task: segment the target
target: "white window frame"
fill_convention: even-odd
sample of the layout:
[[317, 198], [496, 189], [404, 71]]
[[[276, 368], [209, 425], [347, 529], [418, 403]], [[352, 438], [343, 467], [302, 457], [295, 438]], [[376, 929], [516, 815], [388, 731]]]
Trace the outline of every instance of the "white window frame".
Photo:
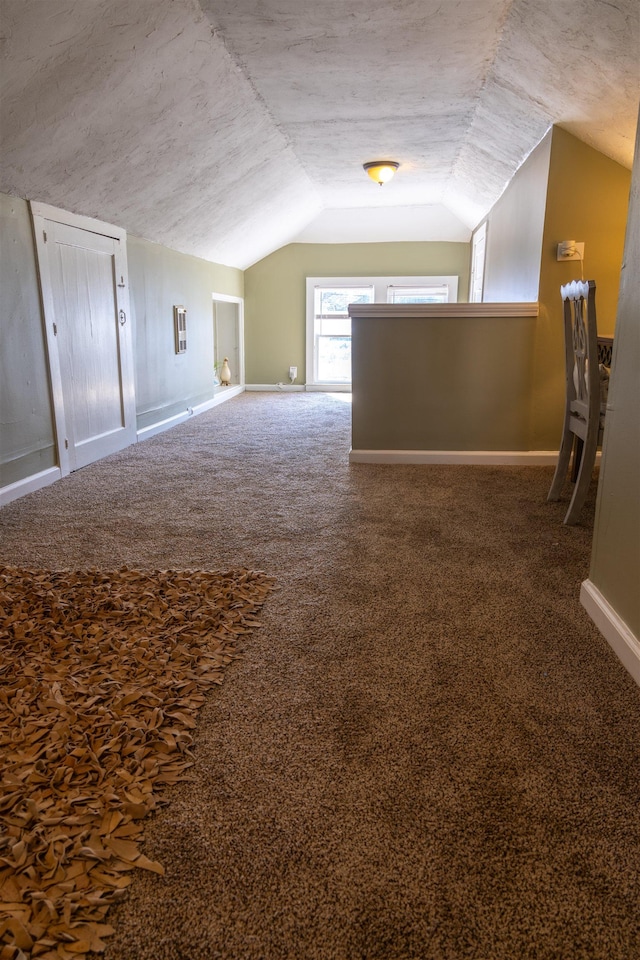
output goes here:
[[315, 320], [315, 291], [317, 287], [337, 288], [373, 286], [374, 290], [373, 302], [380, 303], [390, 302], [390, 288], [401, 286], [413, 287], [420, 286], [447, 286], [449, 293], [448, 302], [458, 302], [458, 276], [390, 276], [360, 277], [306, 277], [306, 390], [351, 391], [351, 382], [319, 381], [316, 376], [315, 341], [316, 337]]

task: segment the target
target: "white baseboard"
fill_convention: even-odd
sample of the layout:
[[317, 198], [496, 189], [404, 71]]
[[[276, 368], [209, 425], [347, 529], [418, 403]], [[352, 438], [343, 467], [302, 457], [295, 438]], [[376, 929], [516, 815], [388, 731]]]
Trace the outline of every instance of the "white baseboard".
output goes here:
[[273, 384], [246, 384], [245, 391], [278, 392], [306, 392], [339, 393], [351, 393], [351, 384], [345, 385], [343, 384], [337, 385], [295, 384], [287, 383], [277, 383]]
[[188, 419], [192, 414], [187, 411], [182, 412], [182, 413], [155, 423], [147, 427], [137, 431], [137, 440], [142, 441], [148, 439], [181, 423]]
[[0, 488], [0, 506], [3, 506], [27, 494], [35, 491], [51, 484], [60, 479], [62, 475], [59, 467], [52, 467], [26, 478]]
[[304, 384], [280, 383], [276, 383], [272, 384], [247, 384], [245, 388], [247, 392], [251, 391], [256, 392], [303, 392], [307, 389]]
[[590, 617], [636, 683], [640, 686], [640, 640], [635, 636], [598, 589], [588, 578], [581, 584], [580, 601]]
[[352, 393], [352, 387], [351, 383], [341, 383], [339, 384], [307, 384], [305, 388], [307, 392], [313, 392], [334, 393], [345, 392]]
[[192, 413], [196, 415], [227, 401], [245, 391], [245, 385], [234, 385], [227, 387], [220, 387], [218, 392], [210, 399], [192, 408]]
[[[191, 416], [200, 414], [238, 395], [244, 391], [244, 385], [237, 385], [221, 389], [214, 397], [177, 415], [166, 419], [141, 430], [137, 431], [137, 441], [147, 439], [176, 425], [186, 420]], [[5, 505], [29, 493], [49, 485], [62, 478], [60, 467], [53, 467], [0, 488], [0, 507]]]
[[167, 430], [187, 420], [192, 416], [200, 414], [242, 393], [245, 389], [244, 384], [225, 388], [208, 400], [169, 418], [163, 420], [137, 431], [137, 440], [142, 441]]
[[194, 407], [189, 408], [190, 412], [189, 416], [197, 415], [218, 406], [222, 403], [225, 403], [233, 397], [237, 397], [245, 391], [244, 383], [229, 387], [219, 387], [220, 392], [203, 403], [199, 403]]
[[467, 464], [490, 465], [555, 465], [558, 455], [558, 451], [434, 451], [412, 450], [379, 450], [351, 449], [348, 460], [353, 463], [398, 464]]

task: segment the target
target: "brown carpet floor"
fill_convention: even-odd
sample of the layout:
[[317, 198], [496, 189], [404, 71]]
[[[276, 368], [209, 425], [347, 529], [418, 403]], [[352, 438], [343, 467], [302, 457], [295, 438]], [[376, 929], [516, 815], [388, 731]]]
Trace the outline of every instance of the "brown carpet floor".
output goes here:
[[262, 628], [249, 636], [244, 659], [229, 666], [222, 688], [212, 691], [199, 715], [192, 782], [172, 788], [173, 802], [146, 821], [144, 854], [165, 866], [165, 876], [143, 871], [107, 918], [117, 931], [107, 944], [106, 960], [632, 960], [640, 954], [640, 693], [578, 603], [579, 583], [588, 576], [594, 489], [581, 526], [563, 527], [566, 502], [546, 504], [551, 468], [349, 465], [350, 407], [344, 400], [321, 394], [246, 394], [195, 419], [100, 462], [0, 510], [0, 563], [48, 569], [115, 568], [220, 570], [243, 567], [276, 576], [278, 586], [261, 611]]

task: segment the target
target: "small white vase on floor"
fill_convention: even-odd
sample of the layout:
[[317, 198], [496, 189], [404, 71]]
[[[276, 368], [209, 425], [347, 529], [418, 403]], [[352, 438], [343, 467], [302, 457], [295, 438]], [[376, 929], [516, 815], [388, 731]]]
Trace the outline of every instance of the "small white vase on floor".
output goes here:
[[228, 358], [225, 357], [221, 368], [220, 375], [220, 380], [222, 385], [231, 385], [231, 372], [228, 363]]

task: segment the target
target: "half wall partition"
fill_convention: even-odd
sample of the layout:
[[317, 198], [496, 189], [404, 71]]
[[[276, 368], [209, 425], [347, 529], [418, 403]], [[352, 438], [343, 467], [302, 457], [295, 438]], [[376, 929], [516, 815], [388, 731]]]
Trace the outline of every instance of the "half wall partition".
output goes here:
[[534, 392], [534, 368], [537, 303], [503, 303], [379, 304], [350, 304], [349, 311], [352, 321], [352, 437], [351, 462], [404, 463], [554, 463], [558, 451], [530, 450], [532, 400]]

